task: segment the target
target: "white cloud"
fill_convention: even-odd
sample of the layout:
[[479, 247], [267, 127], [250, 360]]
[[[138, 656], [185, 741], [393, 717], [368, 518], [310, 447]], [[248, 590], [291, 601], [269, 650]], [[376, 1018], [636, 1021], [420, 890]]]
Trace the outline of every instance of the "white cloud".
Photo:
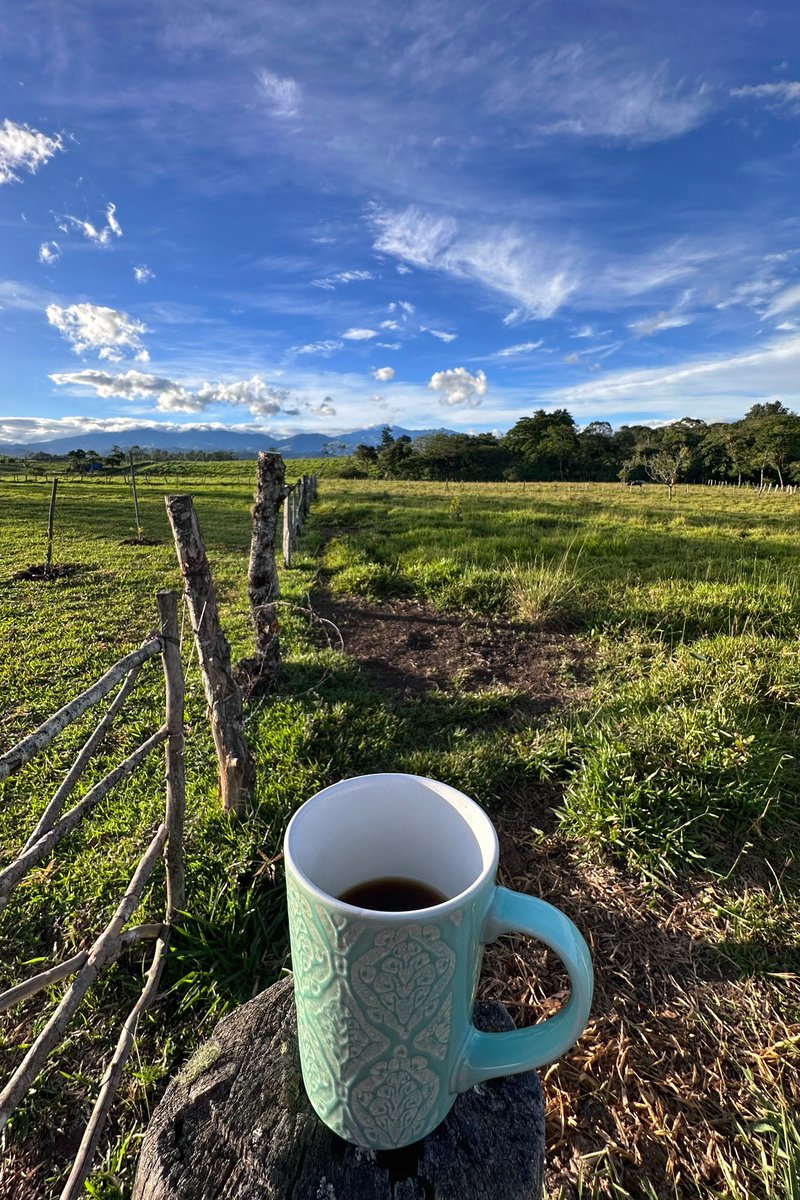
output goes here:
[[390, 366], [378, 368], [373, 371], [373, 375], [376, 380], [383, 382], [391, 381], [395, 376], [396, 372], [394, 368]]
[[257, 77], [259, 89], [261, 93], [267, 101], [271, 111], [274, 115], [286, 118], [296, 115], [299, 110], [301, 98], [301, 88], [295, 80], [289, 77], [282, 77], [265, 69], [259, 72]]
[[524, 74], [513, 70], [506, 71], [489, 93], [490, 108], [497, 113], [513, 115], [518, 121], [528, 118], [533, 135], [584, 138], [615, 139], [636, 144], [646, 144], [678, 136], [702, 123], [711, 112], [713, 99], [711, 89], [703, 83], [689, 84], [683, 79], [671, 82], [665, 65], [645, 68], [626, 60], [624, 50], [598, 55], [575, 41], [527, 58]]
[[744, 86], [731, 89], [730, 95], [736, 98], [762, 100], [771, 108], [777, 108], [785, 105], [791, 106], [794, 113], [800, 115], [800, 81], [782, 81], [751, 86]]
[[267, 384], [257, 374], [248, 380], [236, 381], [230, 384], [203, 382], [195, 391], [172, 379], [131, 370], [119, 375], [91, 368], [83, 371], [51, 374], [50, 378], [57, 384], [91, 389], [103, 397], [119, 397], [125, 399], [152, 399], [160, 411], [201, 412], [213, 405], [226, 405], [247, 407], [254, 416], [273, 416], [286, 409], [291, 393], [286, 389], [280, 389]]
[[329, 276], [312, 280], [311, 284], [324, 290], [335, 290], [336, 285], [371, 280], [375, 277], [369, 270], [354, 270], [342, 272]]
[[65, 233], [72, 229], [80, 231], [90, 241], [98, 245], [105, 247], [111, 243], [113, 237], [122, 237], [122, 230], [115, 216], [116, 207], [113, 203], [109, 203], [106, 208], [106, 223], [104, 227], [98, 228], [88, 220], [84, 220], [67, 214], [57, 220], [58, 227]]
[[399, 331], [401, 327], [396, 320], [386, 320], [380, 323], [380, 328], [390, 330]]
[[692, 315], [678, 310], [662, 311], [651, 317], [630, 323], [627, 327], [638, 336], [648, 336], [654, 333], [668, 329], [681, 327], [691, 324], [693, 319]]
[[336, 415], [336, 410], [331, 402], [331, 397], [326, 397], [325, 400], [315, 405], [309, 405], [309, 411], [316, 415], [326, 417], [331, 417]]
[[800, 283], [783, 291], [773, 298], [767, 310], [767, 316], [773, 316], [788, 311], [800, 305]]
[[285, 407], [290, 398], [290, 392], [285, 389], [279, 389], [265, 383], [257, 374], [249, 380], [236, 382], [229, 384], [213, 384], [204, 382], [197, 391], [197, 398], [203, 402], [203, 407], [214, 404], [246, 405], [252, 414], [258, 416], [275, 415]]
[[25, 125], [19, 125], [6, 118], [0, 127], [0, 185], [19, 181], [20, 177], [17, 172], [21, 169], [33, 174], [57, 152], [64, 148], [60, 136], [50, 137]]
[[115, 396], [129, 400], [138, 399], [157, 399], [159, 409], [183, 411], [201, 411], [206, 405], [196, 400], [186, 388], [171, 379], [144, 373], [132, 369], [122, 374], [115, 374], [95, 369], [86, 369], [82, 371], [50, 374], [49, 378], [57, 384], [91, 389], [104, 398]]
[[396, 265], [396, 269], [397, 273], [403, 275], [412, 273], [411, 269], [404, 264], [400, 263]]
[[344, 339], [356, 341], [367, 340], [378, 336], [377, 332], [373, 330], [364, 328], [350, 328], [341, 335]]
[[377, 342], [376, 346], [386, 349], [395, 351], [401, 349], [401, 343], [391, 343]]
[[586, 338], [592, 338], [608, 334], [611, 330], [598, 330], [591, 325], [587, 324], [582, 326], [570, 336], [581, 339]]
[[468, 407], [478, 407], [488, 388], [487, 377], [481, 369], [474, 376], [464, 367], [457, 368], [434, 373], [427, 387], [439, 393], [440, 402], [449, 407], [464, 405]]
[[800, 330], [800, 326], [796, 322], [787, 320], [780, 323], [775, 328], [780, 331], [793, 332]]
[[398, 301], [397, 305], [405, 314], [410, 315], [415, 312], [415, 306], [411, 302], [405, 301]]
[[537, 340], [539, 341], [522, 343], [507, 347], [496, 352], [488, 357], [495, 358], [502, 358], [525, 354], [532, 352], [540, 348], [543, 344], [543, 339]]
[[42, 243], [39, 248], [38, 255], [38, 261], [43, 264], [48, 266], [53, 265], [61, 259], [61, 250], [58, 244], [54, 241]]
[[344, 343], [339, 340], [325, 340], [318, 342], [310, 343], [297, 347], [292, 348], [295, 353], [304, 355], [313, 354], [324, 356], [328, 356], [335, 351], [343, 348]]
[[133, 270], [134, 278], [137, 283], [142, 284], [149, 282], [155, 278], [155, 273], [146, 265], [134, 266]]
[[457, 338], [458, 334], [433, 329], [428, 327], [422, 326], [420, 331], [426, 332], [446, 343], [451, 342]]
[[[457, 278], [471, 280], [512, 299], [516, 306], [507, 323], [532, 316], [548, 317], [554, 314], [573, 292], [578, 283], [569, 250], [547, 238], [538, 239], [512, 228], [476, 229], [462, 233], [453, 218], [430, 216], [414, 205], [400, 211], [381, 210], [373, 206], [368, 215], [376, 234], [374, 248], [411, 262], [416, 266], [442, 271]], [[396, 306], [410, 313], [414, 308], [401, 300]]]
[[64, 308], [56, 304], [47, 305], [46, 312], [49, 321], [71, 343], [75, 353], [80, 354], [88, 350], [97, 351], [100, 358], [118, 362], [122, 357], [121, 350], [128, 349], [134, 351], [138, 360], [147, 361], [148, 355], [141, 342], [140, 335], [148, 331], [146, 326], [125, 313], [112, 308], [83, 303]]

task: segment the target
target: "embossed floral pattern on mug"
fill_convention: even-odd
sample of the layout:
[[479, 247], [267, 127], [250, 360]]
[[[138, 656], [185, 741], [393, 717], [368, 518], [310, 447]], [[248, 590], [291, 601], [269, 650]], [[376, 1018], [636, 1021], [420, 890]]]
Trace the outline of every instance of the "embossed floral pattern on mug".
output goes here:
[[428, 924], [414, 923], [392, 928], [343, 917], [308, 899], [289, 882], [288, 893], [296, 992], [304, 1001], [298, 1008], [298, 1033], [304, 1076], [312, 1102], [322, 1118], [343, 1137], [377, 1147], [400, 1135], [405, 1143], [414, 1141], [428, 1130], [440, 1097], [449, 1096], [449, 1068], [445, 1062], [452, 1029], [452, 995], [456, 958], [456, 934], [463, 915], [457, 909], [445, 923]]

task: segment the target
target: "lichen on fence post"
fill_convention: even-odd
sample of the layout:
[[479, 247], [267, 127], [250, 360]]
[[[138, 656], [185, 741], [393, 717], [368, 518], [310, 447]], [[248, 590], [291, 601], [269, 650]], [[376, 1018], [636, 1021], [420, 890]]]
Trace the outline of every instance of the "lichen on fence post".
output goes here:
[[276, 559], [278, 515], [285, 492], [285, 467], [282, 457], [278, 453], [259, 452], [257, 466], [257, 485], [252, 513], [252, 531], [248, 578], [248, 591], [255, 637], [256, 662], [259, 686], [269, 686], [275, 681], [280, 670], [280, 655], [277, 612], [275, 602], [280, 596], [280, 587]]
[[255, 787], [256, 767], [243, 733], [242, 693], [232, 673], [230, 648], [221, 627], [211, 574], [191, 495], [172, 495], [164, 498], [184, 579], [189, 609], [211, 720], [212, 732], [219, 765], [219, 782], [223, 808], [242, 815], [247, 809]]

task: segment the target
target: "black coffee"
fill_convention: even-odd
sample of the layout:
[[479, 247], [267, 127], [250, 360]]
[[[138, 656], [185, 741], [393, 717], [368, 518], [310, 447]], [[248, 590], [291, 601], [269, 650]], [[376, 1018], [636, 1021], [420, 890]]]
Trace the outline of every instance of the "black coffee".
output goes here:
[[340, 894], [338, 898], [345, 903], [362, 908], [386, 912], [411, 911], [435, 906], [445, 901], [447, 897], [437, 889], [420, 881], [404, 877], [382, 877], [359, 883]]

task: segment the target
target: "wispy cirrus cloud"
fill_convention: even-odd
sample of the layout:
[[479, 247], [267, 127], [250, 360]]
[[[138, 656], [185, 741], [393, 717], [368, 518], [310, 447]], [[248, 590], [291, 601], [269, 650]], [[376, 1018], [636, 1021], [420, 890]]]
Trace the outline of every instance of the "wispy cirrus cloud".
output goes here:
[[88, 220], [81, 219], [68, 214], [58, 218], [56, 223], [63, 233], [67, 233], [72, 230], [80, 232], [91, 242], [99, 246], [106, 247], [112, 243], [112, 239], [122, 237], [123, 232], [115, 215], [116, 211], [116, 204], [108, 203], [105, 214], [106, 220], [105, 226], [99, 227]]
[[520, 343], [506, 347], [491, 354], [486, 356], [488, 358], [499, 359], [524, 355], [532, 352], [542, 347], [544, 343], [543, 339], [531, 342]]
[[684, 77], [671, 78], [667, 63], [644, 67], [631, 61], [622, 48], [615, 53], [599, 52], [597, 48], [574, 41], [536, 54], [526, 61], [524, 72], [508, 71], [488, 89], [489, 111], [520, 117], [523, 112], [529, 114], [533, 135], [546, 136], [610, 139], [645, 145], [676, 137], [702, 124], [713, 110], [713, 90], [701, 80], [691, 84]]
[[61, 135], [49, 136], [26, 125], [20, 125], [6, 118], [0, 126], [0, 185], [20, 181], [20, 170], [34, 174], [59, 151], [64, 150]]
[[261, 95], [266, 101], [271, 112], [278, 117], [285, 118], [295, 116], [300, 108], [302, 94], [300, 85], [295, 79], [288, 77], [283, 77], [266, 69], [262, 69], [257, 76], [258, 89]]
[[766, 315], [773, 316], [792, 310], [800, 305], [800, 284], [796, 284], [778, 293], [773, 297], [766, 311]]
[[779, 81], [732, 88], [730, 92], [731, 96], [738, 99], [750, 99], [763, 102], [769, 108], [775, 110], [789, 108], [794, 115], [800, 115], [800, 81]]
[[126, 313], [109, 307], [82, 303], [64, 307], [57, 304], [47, 305], [46, 312], [49, 323], [54, 326], [71, 345], [75, 354], [82, 354], [89, 350], [97, 352], [99, 358], [111, 361], [120, 361], [123, 356], [122, 351], [132, 351], [137, 361], [147, 361], [150, 357], [141, 340], [141, 335], [147, 332], [146, 326]]
[[444, 405], [450, 407], [478, 407], [488, 390], [488, 382], [485, 374], [481, 369], [473, 376], [464, 366], [434, 373], [428, 384], [429, 389], [438, 392], [440, 401]]
[[311, 280], [312, 285], [320, 288], [324, 290], [334, 290], [338, 285], [364, 281], [368, 281], [374, 279], [373, 272], [366, 270], [350, 270], [324, 277]]
[[292, 348], [294, 353], [302, 355], [317, 355], [326, 357], [338, 350], [342, 349], [344, 344], [341, 340], [330, 339], [309, 343]]
[[58, 244], [54, 241], [41, 243], [38, 253], [38, 261], [44, 265], [48, 266], [53, 265], [59, 261], [61, 257], [61, 250]]
[[458, 335], [450, 332], [438, 330], [424, 326], [421, 326], [421, 332], [426, 332], [446, 343], [449, 343], [457, 339]]

